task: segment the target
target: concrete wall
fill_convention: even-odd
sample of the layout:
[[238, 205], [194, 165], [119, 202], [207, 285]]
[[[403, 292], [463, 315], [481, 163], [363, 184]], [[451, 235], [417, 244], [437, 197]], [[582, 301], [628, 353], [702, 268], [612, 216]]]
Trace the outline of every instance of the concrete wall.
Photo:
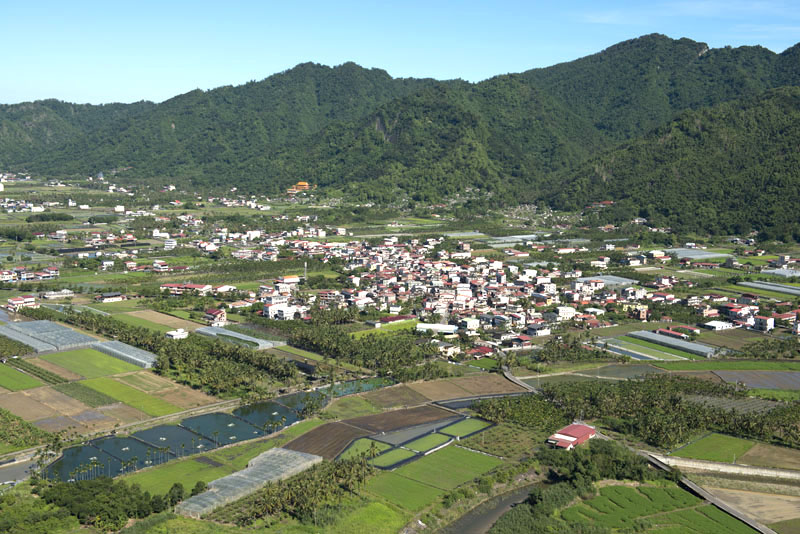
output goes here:
[[756, 467], [743, 465], [682, 458], [653, 454], [651, 455], [669, 466], [674, 466], [680, 469], [691, 469], [699, 471], [714, 472], [779, 479], [794, 480], [800, 481], [800, 471], [761, 467]]

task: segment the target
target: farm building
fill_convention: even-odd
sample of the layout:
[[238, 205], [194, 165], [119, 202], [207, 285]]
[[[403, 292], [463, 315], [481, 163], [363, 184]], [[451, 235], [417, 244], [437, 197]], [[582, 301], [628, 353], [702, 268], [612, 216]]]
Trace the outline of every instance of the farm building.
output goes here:
[[594, 428], [590, 426], [581, 424], [574, 423], [559, 430], [548, 438], [546, 441], [547, 444], [555, 448], [561, 448], [571, 450], [576, 446], [581, 444], [596, 436], [596, 432]]

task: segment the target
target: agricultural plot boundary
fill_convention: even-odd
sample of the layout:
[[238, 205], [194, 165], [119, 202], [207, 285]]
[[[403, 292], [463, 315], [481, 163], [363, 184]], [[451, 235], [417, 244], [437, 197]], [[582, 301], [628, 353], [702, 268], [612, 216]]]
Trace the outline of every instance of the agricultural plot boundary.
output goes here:
[[195, 333], [210, 337], [216, 338], [221, 340], [226, 341], [226, 338], [234, 338], [257, 346], [257, 350], [265, 350], [286, 344], [284, 342], [270, 341], [246, 335], [235, 331], [217, 327], [202, 327], [195, 330]]

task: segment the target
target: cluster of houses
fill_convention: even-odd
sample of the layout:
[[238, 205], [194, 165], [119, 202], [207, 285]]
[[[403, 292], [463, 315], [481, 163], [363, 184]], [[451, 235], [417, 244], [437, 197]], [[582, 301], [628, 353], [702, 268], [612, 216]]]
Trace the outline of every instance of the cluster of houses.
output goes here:
[[4, 270], [0, 271], [0, 282], [40, 281], [49, 280], [53, 280], [59, 277], [60, 271], [58, 267], [51, 266], [42, 268], [40, 271], [32, 271], [22, 265], [9, 270]]

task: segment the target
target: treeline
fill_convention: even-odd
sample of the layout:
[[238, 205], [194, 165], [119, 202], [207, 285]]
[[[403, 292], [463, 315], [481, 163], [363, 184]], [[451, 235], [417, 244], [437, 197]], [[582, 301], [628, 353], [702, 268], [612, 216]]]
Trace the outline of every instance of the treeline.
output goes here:
[[755, 359], [794, 359], [800, 356], [800, 341], [794, 336], [783, 338], [771, 338], [759, 340], [746, 345], [737, 352], [731, 353], [731, 356]]
[[321, 463], [287, 480], [270, 483], [252, 495], [239, 500], [213, 512], [208, 519], [245, 526], [249, 526], [260, 520], [266, 520], [270, 523], [277, 522], [282, 516], [289, 516], [307, 523], [312, 523], [316, 526], [323, 526], [334, 521], [338, 513], [339, 504], [345, 496], [354, 494], [374, 472], [374, 468], [368, 464], [366, 454], [356, 458]]
[[541, 395], [529, 394], [516, 397], [505, 397], [494, 399], [477, 401], [472, 407], [481, 417], [499, 423], [510, 423], [547, 431], [559, 428], [571, 422], [564, 412], [552, 403], [546, 400]]
[[71, 215], [66, 213], [60, 212], [46, 212], [44, 213], [39, 213], [30, 215], [26, 218], [26, 222], [31, 223], [41, 222], [62, 221], [70, 221], [75, 218]]
[[595, 495], [593, 483], [602, 479], [629, 480], [641, 482], [665, 479], [678, 480], [681, 474], [676, 469], [669, 473], [651, 468], [644, 458], [611, 441], [595, 439], [586, 445], [572, 451], [556, 450], [542, 450], [537, 457], [543, 467], [548, 470], [548, 484], [534, 488], [526, 501], [514, 507], [500, 518], [490, 530], [490, 534], [549, 534], [555, 532], [572, 532], [582, 534], [610, 534], [610, 528], [565, 520], [556, 516], [556, 511], [569, 505], [578, 498], [589, 498]]
[[62, 321], [110, 338], [129, 344], [157, 355], [156, 372], [193, 387], [201, 389], [213, 395], [234, 396], [266, 394], [275, 382], [293, 382], [297, 377], [297, 370], [293, 365], [267, 353], [213, 339], [195, 335], [183, 340], [170, 340], [161, 334], [145, 328], [128, 325], [107, 316], [91, 313], [78, 313], [71, 310], [61, 313], [46, 308], [32, 309], [27, 308], [22, 313], [32, 318]]
[[30, 346], [2, 335], [0, 335], [0, 357], [19, 356], [33, 352], [33, 350]]
[[7, 444], [17, 449], [36, 446], [43, 443], [49, 438], [50, 434], [8, 411], [0, 407], [0, 444]]

